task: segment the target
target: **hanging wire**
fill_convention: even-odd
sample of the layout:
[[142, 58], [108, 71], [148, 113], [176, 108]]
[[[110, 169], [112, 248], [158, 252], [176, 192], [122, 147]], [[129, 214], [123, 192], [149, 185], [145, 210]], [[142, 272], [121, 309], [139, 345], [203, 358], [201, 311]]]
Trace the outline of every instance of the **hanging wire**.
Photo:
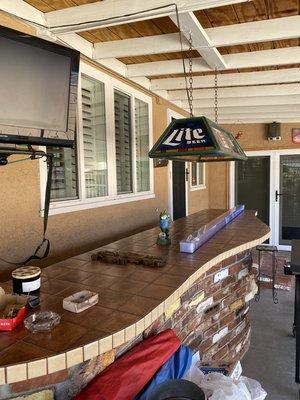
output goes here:
[[[177, 4], [175, 4], [176, 16], [177, 25], [179, 30], [179, 35], [181, 51], [181, 55], [183, 68], [185, 84], [185, 88], [187, 96], [188, 104], [189, 102], [190, 115], [193, 116], [193, 105], [192, 100], [194, 100], [190, 97], [190, 93], [191, 94], [193, 98], [192, 90], [193, 92], [193, 86], [192, 67], [192, 59], [191, 57], [192, 43], [189, 43], [190, 50], [189, 59], [189, 63], [190, 67], [189, 70], [190, 74], [189, 83], [188, 85], [188, 80], [187, 76], [188, 76], [185, 63], [185, 57], [183, 47], [183, 40], [182, 36], [180, 20], [179, 15]], [[190, 90], [191, 86], [192, 88], [191, 93]], [[190, 36], [191, 38], [191, 33]]]
[[193, 112], [193, 64], [192, 53], [193, 47], [192, 38], [192, 34], [190, 31], [189, 38], [189, 57], [188, 62], [189, 60], [189, 83], [188, 94], [188, 98], [190, 113], [190, 117], [193, 117], [194, 113]]
[[215, 123], [218, 123], [218, 71], [216, 66], [215, 70], [214, 81], [214, 109], [215, 119]]

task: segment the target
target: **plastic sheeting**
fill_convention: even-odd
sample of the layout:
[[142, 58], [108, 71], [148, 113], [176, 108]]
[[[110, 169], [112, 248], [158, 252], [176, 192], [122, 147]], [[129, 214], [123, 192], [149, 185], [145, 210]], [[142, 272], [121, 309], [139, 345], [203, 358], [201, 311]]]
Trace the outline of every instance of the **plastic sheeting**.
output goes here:
[[130, 400], [134, 399], [151, 379], [163, 364], [177, 351], [181, 344], [180, 341], [172, 330], [167, 330], [159, 334], [146, 339], [130, 350], [118, 359], [90, 382], [74, 400]]
[[185, 346], [181, 346], [171, 358], [161, 367], [153, 378], [149, 383], [143, 390], [134, 400], [147, 400], [149, 396], [155, 387], [160, 384], [168, 380], [173, 379], [179, 379], [185, 376], [185, 375], [190, 368], [191, 367], [193, 354], [192, 350]]

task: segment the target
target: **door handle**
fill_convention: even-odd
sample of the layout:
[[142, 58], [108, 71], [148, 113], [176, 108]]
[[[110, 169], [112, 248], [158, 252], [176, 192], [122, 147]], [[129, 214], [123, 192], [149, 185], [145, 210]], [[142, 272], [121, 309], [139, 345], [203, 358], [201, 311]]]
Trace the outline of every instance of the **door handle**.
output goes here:
[[278, 202], [278, 200], [279, 196], [283, 196], [283, 193], [279, 193], [278, 189], [277, 191], [276, 189], [275, 196], [275, 201]]

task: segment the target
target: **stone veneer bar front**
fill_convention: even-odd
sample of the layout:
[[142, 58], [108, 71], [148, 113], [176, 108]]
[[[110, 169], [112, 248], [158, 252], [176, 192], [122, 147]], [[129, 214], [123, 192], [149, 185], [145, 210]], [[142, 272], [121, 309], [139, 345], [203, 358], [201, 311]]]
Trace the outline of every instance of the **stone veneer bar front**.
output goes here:
[[[118, 357], [144, 338], [168, 328], [173, 328], [182, 342], [201, 354], [203, 361], [213, 363], [230, 365], [240, 359], [248, 349], [250, 334], [250, 322], [248, 317], [249, 301], [253, 298], [256, 286], [252, 269], [251, 249], [269, 238], [269, 228], [256, 217], [254, 211], [246, 211], [218, 233], [193, 254], [179, 253], [179, 241], [203, 225], [222, 214], [225, 210], [205, 210], [173, 222], [171, 226], [172, 245], [165, 247], [155, 245], [160, 228], [154, 228], [118, 241], [43, 269], [42, 273], [41, 304], [38, 310], [51, 310], [61, 314], [61, 324], [49, 333], [31, 333], [21, 326], [12, 332], [0, 332], [0, 399], [10, 399], [24, 394], [39, 393], [39, 399], [52, 399], [63, 400], [72, 399], [90, 380]], [[119, 250], [166, 257], [167, 265], [161, 268], [145, 267], [137, 265], [114, 265], [91, 261], [91, 254], [100, 249]], [[74, 314], [62, 309], [62, 299], [82, 289], [88, 289], [99, 293], [99, 304], [82, 313]], [[7, 292], [11, 292], [11, 281], [1, 285]]]

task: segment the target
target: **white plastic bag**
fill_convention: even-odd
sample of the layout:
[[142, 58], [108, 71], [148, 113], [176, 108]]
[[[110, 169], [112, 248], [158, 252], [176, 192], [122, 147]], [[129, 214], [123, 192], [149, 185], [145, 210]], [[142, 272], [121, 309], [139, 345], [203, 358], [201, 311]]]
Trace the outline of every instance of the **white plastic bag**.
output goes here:
[[244, 383], [235, 383], [231, 378], [219, 373], [211, 373], [204, 376], [200, 386], [204, 391], [209, 400], [252, 400], [251, 396], [249, 391]]
[[195, 362], [184, 378], [195, 383], [204, 391], [208, 400], [264, 400], [267, 394], [257, 381], [242, 376], [238, 381], [235, 381], [231, 378], [219, 373], [211, 373], [204, 375]]
[[242, 376], [239, 380], [239, 382], [243, 382], [245, 384], [251, 395], [251, 400], [263, 400], [266, 398], [267, 394], [265, 390], [264, 390], [259, 382], [255, 380], [245, 377]]

